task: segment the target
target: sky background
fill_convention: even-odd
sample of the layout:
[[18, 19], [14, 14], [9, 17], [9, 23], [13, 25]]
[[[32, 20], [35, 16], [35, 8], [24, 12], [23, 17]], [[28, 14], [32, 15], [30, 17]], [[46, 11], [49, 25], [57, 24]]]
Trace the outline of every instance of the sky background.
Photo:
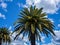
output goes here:
[[[0, 0], [0, 27], [8, 27], [10, 31], [12, 29], [13, 31], [13, 25], [15, 21], [16, 21], [21, 10], [25, 7], [29, 8], [30, 5], [36, 5], [37, 8], [39, 8], [43, 7], [44, 8], [43, 11], [44, 12], [48, 13], [47, 14], [46, 18], [47, 16], [51, 21], [51, 23], [52, 21], [55, 26], [54, 31], [56, 34], [57, 35], [58, 35], [59, 38], [60, 26], [60, 0]], [[42, 42], [39, 44], [44, 45], [57, 45], [52, 43], [53, 38], [52, 40], [51, 36], [48, 38], [44, 36], [42, 36]], [[59, 33], [57, 33], [57, 32], [58, 32]], [[57, 42], [57, 41], [56, 40], [56, 42]]]

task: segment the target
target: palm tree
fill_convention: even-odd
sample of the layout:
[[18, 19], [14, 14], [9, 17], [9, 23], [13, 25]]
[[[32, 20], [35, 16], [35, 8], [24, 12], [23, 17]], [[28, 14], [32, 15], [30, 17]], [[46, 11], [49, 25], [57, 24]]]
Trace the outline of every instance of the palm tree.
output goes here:
[[37, 6], [30, 6], [30, 8], [24, 8], [20, 13], [19, 17], [15, 23], [15, 31], [14, 29], [13, 33], [16, 32], [17, 32], [17, 34], [15, 38], [14, 38], [15, 40], [17, 36], [18, 37], [22, 32], [24, 38], [25, 33], [26, 34], [28, 34], [29, 41], [31, 42], [31, 45], [36, 45], [35, 42], [36, 39], [40, 39], [41, 41], [41, 37], [40, 34], [42, 33], [46, 35], [48, 38], [49, 33], [51, 36], [51, 34], [55, 35], [53, 31], [54, 27], [53, 23], [46, 17], [44, 17], [48, 15], [46, 13], [42, 11], [44, 9], [42, 8], [38, 9], [38, 8], [35, 7]]
[[6, 27], [2, 27], [1, 29], [0, 27], [0, 45], [2, 45], [2, 42], [5, 42], [8, 43], [6, 42], [10, 43], [11, 41], [11, 39], [9, 35], [10, 33]]

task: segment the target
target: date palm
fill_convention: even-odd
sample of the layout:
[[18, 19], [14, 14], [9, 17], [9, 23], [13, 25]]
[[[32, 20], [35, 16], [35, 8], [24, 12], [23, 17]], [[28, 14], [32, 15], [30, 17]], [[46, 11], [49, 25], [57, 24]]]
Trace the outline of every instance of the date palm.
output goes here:
[[2, 41], [3, 43], [5, 42], [8, 43], [6, 42], [10, 43], [11, 41], [11, 39], [9, 35], [10, 33], [7, 28], [3, 27], [1, 28], [0, 29], [0, 45], [2, 45]]
[[17, 36], [18, 37], [22, 32], [24, 38], [25, 33], [26, 34], [28, 34], [28, 37], [31, 43], [31, 45], [36, 45], [35, 42], [36, 39], [40, 39], [41, 41], [41, 37], [40, 34], [42, 33], [46, 35], [48, 38], [49, 33], [51, 36], [51, 34], [55, 35], [53, 31], [54, 27], [53, 23], [46, 17], [44, 17], [48, 15], [46, 13], [42, 11], [44, 9], [42, 8], [39, 9], [34, 6], [35, 7], [31, 6], [30, 8], [24, 8], [20, 13], [19, 17], [15, 23], [15, 31], [14, 29], [13, 33], [16, 32], [17, 32], [17, 34], [15, 38], [15, 40]]

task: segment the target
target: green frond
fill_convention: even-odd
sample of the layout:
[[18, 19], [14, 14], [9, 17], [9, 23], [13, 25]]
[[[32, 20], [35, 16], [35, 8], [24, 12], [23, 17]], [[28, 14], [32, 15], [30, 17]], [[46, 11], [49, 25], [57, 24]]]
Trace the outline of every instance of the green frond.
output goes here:
[[26, 22], [25, 25], [25, 29], [27, 29], [29, 25], [29, 22]]
[[[8, 42], [9, 44], [9, 40], [11, 40], [10, 35], [9, 37], [10, 33], [8, 30], [9, 29], [5, 27], [1, 27], [3, 28], [0, 28], [0, 39], [3, 39], [3, 42]], [[7, 39], [7, 37], [8, 37], [8, 38]], [[10, 41], [10, 42], [11, 42], [12, 41]]]
[[30, 15], [33, 15], [34, 9], [32, 5], [30, 7]]
[[44, 34], [45, 34], [48, 38], [50, 33], [51, 36], [51, 34], [48, 30], [43, 28], [44, 29], [42, 29]]
[[43, 17], [48, 15], [46, 13], [42, 13], [41, 15], [40, 13], [40, 17]]
[[24, 37], [24, 36], [28, 35], [28, 30], [24, 30], [22, 40]]
[[28, 15], [30, 13], [28, 13], [24, 10], [19, 14], [23, 13], [24, 15]]
[[28, 16], [29, 12], [28, 8], [24, 8], [24, 10], [27, 14]]
[[44, 27], [54, 35], [55, 35], [55, 34], [52, 28], [48, 26], [45, 24], [44, 23]]
[[17, 27], [15, 27], [15, 30], [10, 34], [13, 34], [15, 32], [19, 32], [24, 28], [21, 26]]
[[44, 28], [40, 25], [42, 24], [39, 24], [39, 28], [40, 32], [42, 32], [42, 28]]
[[35, 31], [35, 27], [32, 23], [31, 25], [31, 32], [34, 33]]
[[39, 40], [41, 41], [41, 37], [39, 32], [37, 31], [38, 29], [35, 31], [36, 40], [40, 39]]
[[[15, 38], [21, 34], [22, 31], [23, 35], [25, 35], [27, 33], [28, 34], [28, 37], [30, 39], [31, 42], [31, 36], [32, 34], [35, 34], [36, 37], [35, 38], [40, 38], [41, 41], [41, 38], [40, 35], [41, 33], [45, 34], [48, 37], [49, 34], [52, 34], [55, 35], [55, 33], [54, 32], [53, 29], [54, 29], [54, 26], [53, 23], [47, 17], [44, 16], [47, 16], [47, 14], [43, 12], [43, 8], [40, 8], [40, 9], [36, 8], [36, 6], [30, 6], [29, 10], [28, 8], [25, 8], [20, 12], [20, 15], [19, 15], [20, 17], [17, 20], [14, 26], [15, 26], [15, 30], [13, 32], [17, 32], [18, 33]], [[24, 30], [22, 30], [24, 28]], [[38, 31], [40, 31], [38, 32]], [[15, 25], [16, 25], [16, 26]], [[38, 31], [37, 31], [38, 30]], [[23, 36], [24, 37], [24, 36]]]
[[43, 8], [39, 8], [41, 9], [38, 9], [37, 15], [40, 15], [42, 12]]
[[24, 30], [22, 30], [15, 36], [14, 40], [21, 34]]

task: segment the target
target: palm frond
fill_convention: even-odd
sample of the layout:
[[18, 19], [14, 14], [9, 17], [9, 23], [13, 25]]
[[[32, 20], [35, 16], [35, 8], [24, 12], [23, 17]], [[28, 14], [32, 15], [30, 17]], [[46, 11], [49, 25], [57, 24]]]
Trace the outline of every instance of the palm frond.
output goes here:
[[35, 31], [35, 27], [32, 23], [31, 25], [31, 32], [34, 33]]
[[[53, 23], [46, 17], [45, 16], [47, 16], [47, 14], [45, 12], [43, 12], [43, 8], [40, 8], [40, 9], [36, 8], [36, 6], [30, 6], [29, 10], [28, 8], [25, 8], [20, 12], [20, 15], [19, 15], [20, 17], [17, 19], [16, 23], [14, 24], [17, 25], [15, 26], [15, 30], [13, 32], [17, 32], [18, 33], [15, 38], [20, 35], [20, 34], [23, 33], [23, 38], [26, 33], [28, 34], [28, 37], [31, 42], [31, 35], [34, 34], [34, 36], [37, 36], [35, 38], [40, 38], [41, 41], [41, 36], [40, 36], [41, 33], [45, 34], [48, 37], [49, 34], [51, 35], [52, 34], [55, 35], [54, 31], [53, 30], [54, 29], [54, 26]], [[23, 28], [25, 29], [23, 30]], [[37, 30], [39, 30], [37, 31]], [[39, 32], [38, 32], [39, 31]]]

